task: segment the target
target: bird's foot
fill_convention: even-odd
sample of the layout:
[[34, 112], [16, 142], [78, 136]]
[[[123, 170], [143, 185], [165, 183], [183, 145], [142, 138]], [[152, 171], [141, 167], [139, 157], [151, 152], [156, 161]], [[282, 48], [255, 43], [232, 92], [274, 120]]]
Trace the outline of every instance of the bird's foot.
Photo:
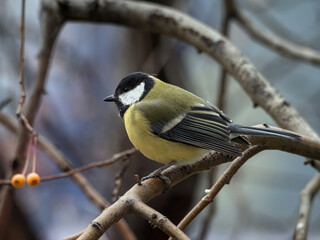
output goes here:
[[160, 173], [162, 172], [158, 173], [152, 172], [152, 173], [142, 178], [141, 181], [142, 182], [148, 179], [153, 178], [157, 178], [161, 180], [165, 185], [165, 190], [163, 191], [165, 191], [171, 187], [171, 179], [168, 177], [162, 174]]
[[173, 161], [157, 169], [148, 175], [142, 178], [141, 181], [142, 182], [148, 179], [153, 178], [157, 178], [161, 180], [165, 185], [165, 189], [164, 192], [171, 187], [171, 179], [168, 177], [162, 174], [163, 171], [176, 163], [176, 161]]

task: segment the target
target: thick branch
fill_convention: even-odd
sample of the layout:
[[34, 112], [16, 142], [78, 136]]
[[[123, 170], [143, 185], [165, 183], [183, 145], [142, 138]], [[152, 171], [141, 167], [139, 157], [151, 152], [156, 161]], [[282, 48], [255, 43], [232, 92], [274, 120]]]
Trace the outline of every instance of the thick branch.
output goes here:
[[[129, 198], [121, 197], [121, 198], [102, 212], [100, 216], [95, 219], [80, 236], [77, 240], [88, 240], [97, 239], [111, 226], [121, 219], [124, 215], [128, 213], [131, 208], [132, 201], [134, 201], [134, 199], [133, 198]], [[105, 217], [106, 214], [109, 217]]]
[[[44, 32], [44, 36], [48, 35], [51, 41], [44, 41], [48, 46], [43, 48], [42, 54], [40, 54], [40, 62], [37, 75], [37, 80], [34, 86], [29, 103], [27, 106], [26, 115], [29, 121], [32, 122], [43, 88], [51, 51], [54, 41], [63, 21], [72, 20], [109, 22], [133, 27], [150, 32], [167, 35], [184, 41], [205, 52], [223, 65], [231, 75], [233, 75], [255, 103], [264, 108], [274, 119], [281, 126], [313, 137], [317, 136], [310, 127], [299, 114], [264, 78], [246, 58], [230, 42], [215, 31], [194, 19], [186, 15], [172, 9], [161, 6], [139, 2], [103, 0], [90, 1], [76, 0], [60, 1], [42, 0], [42, 16], [47, 16], [41, 21], [45, 24]], [[299, 144], [278, 143], [281, 150], [292, 152], [306, 156], [315, 158], [319, 156], [319, 143], [306, 138]], [[187, 167], [176, 169], [179, 173], [185, 173], [172, 175], [172, 180], [175, 184], [192, 174], [202, 170], [200, 166], [208, 168], [207, 164], [203, 164], [199, 161], [197, 168]], [[153, 187], [144, 193], [145, 201], [161, 193], [164, 187], [161, 183], [155, 180], [149, 180], [141, 187], [133, 192], [127, 192], [135, 195], [141, 193], [141, 189], [149, 182], [160, 184], [158, 187]], [[21, 162], [27, 137], [25, 130], [20, 136], [17, 148], [17, 156]], [[233, 160], [225, 157], [220, 154], [216, 154], [212, 156], [220, 156], [215, 163]], [[266, 139], [268, 147], [272, 148], [272, 144]], [[110, 226], [106, 224], [102, 229], [106, 229]], [[213, 165], [212, 160], [207, 160]], [[53, 26], [47, 23], [53, 23]], [[108, 208], [112, 209], [114, 205]]]
[[267, 111], [280, 126], [313, 137], [317, 136], [311, 128], [300, 115], [266, 80], [258, 71], [249, 60], [245, 58], [239, 50], [228, 40], [219, 33], [204, 24], [189, 16], [173, 9], [159, 5], [141, 2], [108, 0], [108, 1], [99, 0], [92, 2], [81, 0], [70, 0], [67, 2], [58, 1], [42, 0], [42, 7], [43, 11], [51, 11], [56, 13], [65, 21], [71, 20], [82, 21], [92, 21], [118, 24], [127, 26], [154, 33], [165, 35], [179, 39], [190, 44], [214, 58], [238, 81], [254, 102]]
[[126, 194], [118, 199], [113, 205], [104, 210], [102, 214], [93, 221], [83, 233], [79, 236], [78, 240], [92, 240], [97, 239], [112, 225], [121, 219], [125, 214], [129, 213], [133, 213], [141, 216], [168, 234], [168, 235], [180, 240], [188, 240], [189, 238], [168, 219], [160, 213], [156, 211], [142, 202], [140, 198], [136, 195], [128, 195]]
[[132, 207], [132, 213], [134, 213], [146, 219], [152, 224], [157, 227], [170, 236], [175, 239], [182, 240], [190, 240], [190, 238], [186, 236], [184, 232], [182, 231], [176, 226], [167, 218], [163, 215], [150, 207], [141, 201], [135, 201], [135, 202]]
[[[160, 194], [166, 189], [166, 185], [160, 179], [150, 179], [143, 182], [142, 186], [136, 185], [131, 188], [125, 195], [118, 200], [115, 204], [108, 208], [93, 222], [99, 222], [99, 230], [95, 226], [89, 226], [84, 232], [84, 237], [79, 239], [85, 239], [93, 234], [94, 237], [89, 239], [97, 239], [115, 222], [124, 216], [132, 207], [132, 198], [141, 200], [142, 202], [146, 202]], [[255, 154], [265, 149], [275, 149], [289, 152], [312, 158], [319, 158], [320, 150], [320, 142], [316, 141], [312, 139], [303, 137], [301, 141], [294, 141], [285, 139], [266, 137], [249, 136], [249, 141], [256, 145], [252, 151], [248, 150], [241, 159], [245, 159], [236, 161], [232, 166], [230, 172], [230, 176], [233, 176], [246, 159]], [[233, 161], [234, 157], [227, 156], [220, 153], [210, 154], [200, 161], [194, 164], [180, 167], [171, 167], [162, 173], [171, 179], [171, 187], [182, 181], [186, 178], [201, 171], [206, 170], [212, 167], [228, 162]], [[224, 184], [222, 179], [223, 184], [216, 187], [215, 186], [213, 191], [219, 191]], [[120, 203], [121, 207], [121, 212], [117, 211]]]
[[[220, 110], [225, 111], [226, 102], [227, 96], [228, 83], [229, 81], [227, 75], [227, 71], [221, 66], [219, 70], [219, 85], [217, 93], [218, 97], [217, 98], [217, 106]], [[229, 29], [230, 29], [233, 12], [231, 6], [228, 1], [224, 1], [223, 11], [224, 15], [222, 21], [221, 32], [224, 36], [228, 38], [229, 34]], [[211, 221], [214, 216], [214, 211], [216, 207], [216, 204], [210, 204], [209, 208], [205, 215], [201, 228], [198, 240], [202, 240], [206, 239], [206, 235], [207, 235], [210, 228]], [[215, 168], [210, 168], [208, 174], [208, 178], [209, 188], [214, 182], [214, 175], [216, 175], [217, 169]]]

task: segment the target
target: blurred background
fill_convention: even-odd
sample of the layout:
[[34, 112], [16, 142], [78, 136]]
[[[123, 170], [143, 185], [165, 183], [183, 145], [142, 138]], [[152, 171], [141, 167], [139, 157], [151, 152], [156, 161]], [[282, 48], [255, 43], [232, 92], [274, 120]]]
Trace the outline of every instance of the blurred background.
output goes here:
[[[42, 99], [34, 126], [37, 131], [55, 144], [76, 167], [92, 162], [107, 159], [117, 152], [133, 147], [127, 138], [122, 121], [114, 104], [107, 104], [101, 100], [113, 92], [121, 78], [134, 71], [142, 71], [155, 74], [163, 80], [180, 86], [216, 104], [221, 70], [219, 65], [205, 54], [201, 54], [194, 48], [182, 42], [162, 36], [143, 33], [136, 30], [107, 24], [81, 23], [72, 22], [64, 26], [57, 40], [45, 89], [46, 93]], [[298, 218], [299, 193], [316, 173], [314, 169], [303, 164], [304, 158], [277, 151], [266, 151], [254, 157], [243, 166], [228, 186], [223, 189], [214, 202], [211, 222], [206, 237], [202, 233], [207, 209], [187, 228], [187, 234], [193, 239], [292, 239], [295, 225]], [[82, 230], [101, 212], [82, 192], [69, 177], [58, 180], [42, 183], [36, 187], [26, 187], [14, 191], [14, 200], [9, 220], [0, 227], [0, 239], [34, 239], [53, 240], [72, 235]], [[320, 68], [310, 64], [284, 57], [248, 37], [237, 23], [230, 22], [230, 40], [243, 52], [286, 99], [297, 108], [316, 132], [320, 133], [320, 78]], [[320, 2], [313, 0], [239, 0], [237, 2], [248, 18], [260, 26], [294, 42], [320, 50]], [[21, 1], [0, 0], [0, 102], [8, 98], [12, 101], [2, 109], [3, 113], [14, 117], [20, 95], [19, 80], [20, 24]], [[204, 194], [204, 190], [209, 187], [207, 171], [187, 180], [151, 201], [150, 205], [165, 215], [176, 224]], [[272, 119], [260, 108], [254, 108], [251, 101], [234, 79], [230, 78], [227, 87], [224, 111], [237, 123], [248, 125], [263, 123], [275, 125]], [[26, 1], [25, 44], [25, 84], [27, 91], [27, 98], [34, 80], [40, 43], [39, 1]], [[223, 0], [154, 1], [171, 6], [193, 17], [220, 31], [224, 12]], [[107, 167], [91, 169], [83, 173], [98, 191], [111, 202], [115, 176], [122, 163], [117, 163]], [[160, 166], [139, 154], [131, 162], [125, 174], [121, 194], [130, 188], [135, 182], [133, 175], [137, 173], [142, 177]], [[0, 177], [4, 176], [3, 169], [14, 156], [16, 137], [0, 124]], [[139, 239], [167, 239], [166, 235], [138, 216], [128, 216], [127, 220]], [[316, 195], [310, 221], [309, 239], [320, 239], [320, 196]], [[38, 151], [37, 171], [41, 177], [61, 172], [54, 163], [42, 152]], [[116, 229], [112, 228], [100, 239], [121, 239]], [[227, 165], [217, 168], [215, 177], [219, 176]]]

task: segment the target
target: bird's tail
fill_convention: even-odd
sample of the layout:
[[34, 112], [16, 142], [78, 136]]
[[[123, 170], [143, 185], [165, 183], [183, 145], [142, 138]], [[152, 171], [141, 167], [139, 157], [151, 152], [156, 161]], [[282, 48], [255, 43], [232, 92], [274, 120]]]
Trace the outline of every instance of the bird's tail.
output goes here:
[[278, 130], [267, 128], [250, 127], [246, 126], [242, 126], [237, 124], [232, 123], [228, 126], [230, 130], [231, 135], [232, 134], [254, 135], [265, 136], [270, 136], [284, 138], [294, 140], [300, 140], [301, 138], [299, 135], [289, 132]]

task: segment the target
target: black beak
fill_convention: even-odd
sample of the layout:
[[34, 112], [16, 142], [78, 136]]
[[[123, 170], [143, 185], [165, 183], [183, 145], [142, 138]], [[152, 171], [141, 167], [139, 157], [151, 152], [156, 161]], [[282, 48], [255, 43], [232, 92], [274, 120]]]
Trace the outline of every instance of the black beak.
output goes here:
[[105, 97], [103, 100], [103, 101], [112, 102], [116, 101], [117, 98], [113, 95], [112, 95]]

